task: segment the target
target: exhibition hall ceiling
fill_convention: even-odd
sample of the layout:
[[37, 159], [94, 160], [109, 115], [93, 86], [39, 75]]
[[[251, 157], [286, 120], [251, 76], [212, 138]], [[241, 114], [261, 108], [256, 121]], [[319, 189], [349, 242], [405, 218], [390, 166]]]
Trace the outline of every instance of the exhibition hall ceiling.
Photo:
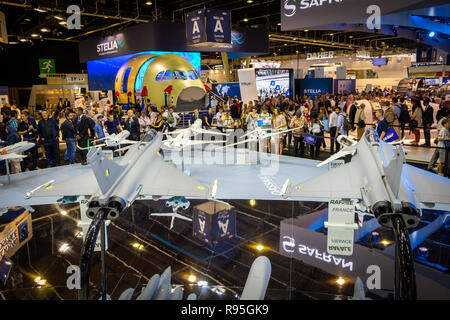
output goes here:
[[[231, 11], [233, 27], [255, 27], [268, 29], [270, 39], [270, 55], [303, 54], [301, 53], [339, 50], [357, 50], [413, 49], [421, 45], [418, 40], [427, 31], [416, 27], [388, 26], [390, 34], [373, 32], [368, 32], [356, 24], [345, 26], [328, 25], [329, 29], [314, 28], [292, 31], [281, 31], [281, 12], [282, 0], [232, 0], [228, 1], [214, 0], [201, 1], [189, 0], [100, 0], [84, 1], [65, 0], [11, 1], [0, 1], [0, 9], [6, 16], [9, 41], [13, 43], [31, 44], [32, 42], [53, 39], [64, 41], [78, 41], [94, 37], [104, 37], [124, 28], [149, 21], [164, 21], [184, 22], [184, 14], [198, 9], [207, 8]], [[66, 11], [71, 4], [81, 7], [81, 30], [71, 30], [67, 28], [66, 20], [69, 15]], [[444, 10], [443, 14], [437, 13], [425, 13], [420, 17], [447, 27], [450, 21]], [[402, 38], [402, 31], [417, 34], [417, 38]], [[203, 57], [213, 58], [220, 57], [218, 53], [203, 54]], [[448, 37], [443, 41], [448, 41]]]

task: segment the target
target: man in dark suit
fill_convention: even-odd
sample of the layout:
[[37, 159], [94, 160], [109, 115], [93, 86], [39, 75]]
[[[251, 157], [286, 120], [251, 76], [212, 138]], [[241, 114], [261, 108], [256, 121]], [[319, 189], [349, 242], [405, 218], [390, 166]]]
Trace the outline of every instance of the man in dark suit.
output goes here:
[[49, 118], [47, 110], [42, 110], [42, 118], [38, 124], [38, 132], [39, 140], [43, 143], [46, 155], [47, 163], [49, 167], [59, 166], [59, 128], [57, 120], [53, 118]]
[[83, 148], [87, 148], [88, 144], [89, 137], [93, 135], [93, 132], [91, 132], [91, 122], [88, 116], [84, 112], [82, 107], [78, 107], [76, 111], [77, 113], [77, 120], [76, 131], [77, 133], [76, 138], [78, 142], [78, 146], [84, 149], [79, 149], [82, 160], [82, 165], [87, 165], [87, 156], [88, 150]]

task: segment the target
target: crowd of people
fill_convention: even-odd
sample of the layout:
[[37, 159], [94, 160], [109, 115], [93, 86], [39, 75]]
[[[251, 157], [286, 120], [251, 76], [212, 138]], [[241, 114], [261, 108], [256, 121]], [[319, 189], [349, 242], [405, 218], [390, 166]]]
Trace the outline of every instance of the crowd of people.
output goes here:
[[[285, 153], [303, 157], [308, 156], [313, 159], [318, 159], [321, 151], [325, 151], [328, 146], [331, 154], [339, 151], [342, 146], [335, 140], [339, 135], [353, 133], [358, 141], [368, 127], [373, 126], [382, 140], [390, 128], [394, 128], [401, 139], [408, 130], [415, 136], [413, 144], [418, 145], [422, 129], [426, 146], [431, 146], [430, 129], [437, 124], [438, 136], [433, 143], [443, 148], [437, 150], [430, 161], [429, 170], [438, 162], [438, 170], [442, 175], [442, 165], [445, 161], [445, 148], [449, 139], [448, 122], [450, 102], [435, 94], [414, 93], [412, 97], [401, 96], [394, 91], [377, 89], [373, 91], [349, 94], [320, 94], [315, 97], [305, 96], [292, 99], [281, 95], [265, 99], [260, 99], [244, 103], [235, 97], [226, 96], [202, 113], [198, 108], [190, 115], [192, 123], [200, 118], [204, 129], [216, 128], [224, 133], [240, 128], [249, 132], [258, 128], [267, 133], [268, 137], [259, 144], [259, 150], [281, 154]], [[44, 156], [49, 167], [60, 165], [59, 153], [61, 141], [66, 143], [64, 158], [66, 164], [75, 163], [77, 150], [82, 164], [86, 164], [87, 148], [107, 134], [112, 135], [127, 129], [130, 133], [128, 140], [139, 140], [148, 130], [165, 131], [173, 131], [180, 123], [181, 118], [174, 107], [157, 107], [151, 104], [149, 98], [144, 103], [138, 100], [124, 111], [121, 106], [112, 104], [108, 101], [102, 104], [96, 102], [89, 106], [83, 104], [71, 108], [70, 102], [60, 100], [57, 105], [47, 107], [33, 116], [27, 109], [19, 109], [16, 104], [1, 106], [0, 138], [5, 146], [24, 140], [36, 143], [36, 147], [29, 150], [23, 164], [24, 170], [36, 170], [40, 154]], [[11, 173], [20, 172], [21, 168], [20, 163], [14, 161], [11, 165]], [[373, 121], [366, 119], [367, 109], [374, 115]], [[439, 111], [434, 115], [433, 103], [439, 105]]]

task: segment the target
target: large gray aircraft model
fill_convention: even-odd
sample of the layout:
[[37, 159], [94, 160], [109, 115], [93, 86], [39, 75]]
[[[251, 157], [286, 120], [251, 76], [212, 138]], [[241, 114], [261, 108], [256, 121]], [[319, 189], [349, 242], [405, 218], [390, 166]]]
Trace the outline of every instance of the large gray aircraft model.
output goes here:
[[87, 161], [92, 169], [85, 173], [71, 177], [64, 181], [48, 184], [32, 192], [31, 196], [35, 197], [74, 196], [89, 195], [90, 197], [86, 214], [92, 219], [100, 209], [108, 211], [107, 216], [108, 220], [116, 219], [122, 211], [128, 207], [139, 197], [152, 197], [156, 199], [162, 196], [179, 196], [198, 197], [204, 199], [209, 198], [209, 188], [193, 178], [180, 171], [174, 166], [164, 161], [160, 151], [163, 135], [150, 130], [141, 141], [131, 146], [126, 155], [117, 160], [113, 160], [103, 153], [101, 149], [97, 147], [91, 148], [87, 156]]
[[350, 143], [341, 151], [343, 155], [353, 154], [350, 162], [340, 166], [291, 188], [289, 186], [290, 182], [286, 181], [283, 192], [283, 198], [304, 198], [325, 202], [335, 198], [342, 199], [356, 199], [372, 214], [379, 220], [380, 224], [391, 227], [388, 215], [395, 213], [403, 213], [405, 225], [409, 228], [414, 227], [418, 224], [418, 214], [422, 208], [446, 210], [450, 210], [450, 179], [428, 172], [407, 164], [402, 143], [390, 144], [380, 140], [374, 130], [368, 130], [357, 144]]

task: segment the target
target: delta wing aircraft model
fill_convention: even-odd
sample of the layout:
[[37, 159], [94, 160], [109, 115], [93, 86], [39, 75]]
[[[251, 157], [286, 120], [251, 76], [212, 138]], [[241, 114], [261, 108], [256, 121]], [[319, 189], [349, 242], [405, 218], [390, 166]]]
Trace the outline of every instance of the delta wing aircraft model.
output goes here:
[[[349, 138], [340, 136], [339, 140], [345, 148], [318, 166], [322, 165], [340, 157], [351, 154], [351, 161], [291, 188], [289, 178], [283, 187], [283, 198], [305, 199], [323, 202], [329, 201], [328, 221], [324, 226], [328, 228], [327, 247], [328, 253], [334, 253], [339, 249], [337, 254], [346, 255], [351, 254], [353, 247], [353, 230], [357, 228], [354, 209], [348, 210], [349, 214], [345, 216], [342, 210], [338, 215], [330, 213], [330, 207], [336, 203], [356, 207], [375, 217], [380, 225], [392, 229], [396, 240], [396, 251], [395, 268], [396, 272], [395, 295], [397, 299], [417, 299], [413, 256], [408, 229], [418, 227], [422, 208], [446, 210], [450, 210], [450, 180], [406, 164], [405, 154], [402, 143], [390, 144], [380, 140], [374, 130], [367, 130], [358, 143]], [[339, 244], [349, 243], [350, 248]]]
[[208, 198], [208, 188], [193, 178], [186, 175], [171, 165], [163, 161], [162, 156], [159, 151], [161, 147], [163, 135], [154, 131], [149, 131], [140, 142], [130, 147], [126, 155], [116, 160], [112, 159], [105, 155], [99, 147], [92, 147], [87, 156], [87, 160], [92, 170], [64, 181], [48, 184], [32, 192], [29, 196], [36, 197], [56, 197], [90, 195], [87, 214], [92, 218], [100, 211], [105, 212], [109, 220], [117, 218], [122, 211], [128, 207], [140, 196], [147, 196], [157, 198], [164, 196], [184, 196], [204, 198]]

